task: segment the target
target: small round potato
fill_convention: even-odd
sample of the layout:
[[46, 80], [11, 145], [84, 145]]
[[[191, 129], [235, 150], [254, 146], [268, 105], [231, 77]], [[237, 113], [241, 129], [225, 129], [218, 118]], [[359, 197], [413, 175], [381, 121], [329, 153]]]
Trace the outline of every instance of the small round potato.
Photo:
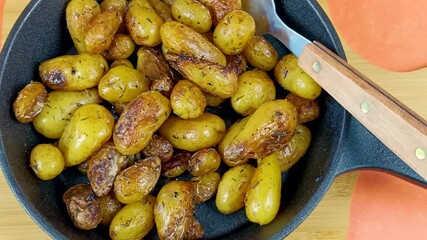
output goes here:
[[177, 177], [182, 174], [187, 170], [188, 166], [188, 162], [192, 154], [189, 152], [182, 152], [175, 154], [172, 158], [172, 159], [162, 164], [162, 175], [168, 178], [173, 178]]
[[211, 29], [212, 24], [212, 20], [210, 12], [204, 5], [200, 3], [193, 0], [174, 0], [171, 7], [172, 16], [176, 19], [176, 21], [180, 22], [192, 28], [198, 32], [202, 33], [207, 32]]
[[233, 55], [241, 53], [247, 44], [254, 34], [256, 29], [255, 22], [250, 14], [244, 11], [240, 10], [236, 10], [229, 13], [221, 20], [217, 26], [214, 31], [213, 40], [214, 44], [226, 55]]
[[315, 120], [319, 115], [320, 113], [320, 108], [317, 99], [306, 99], [299, 96], [294, 93], [289, 93], [286, 97], [285, 99], [292, 103], [296, 108], [298, 113], [298, 123], [302, 124], [303, 123]]
[[141, 239], [145, 236], [150, 232], [154, 225], [154, 208], [156, 200], [154, 196], [149, 195], [140, 201], [129, 204], [123, 207], [116, 215], [113, 219], [110, 225], [109, 230], [109, 234], [112, 240], [134, 240]]
[[110, 68], [113, 68], [117, 66], [122, 66], [120, 65], [126, 66], [133, 69], [134, 67], [132, 63], [127, 59], [118, 59], [114, 61], [113, 61], [110, 66]]
[[154, 156], [158, 157], [163, 161], [161, 162], [166, 162], [170, 160], [173, 156], [173, 147], [169, 141], [162, 137], [154, 134], [152, 138], [148, 144], [142, 151], [143, 154], [148, 157]]
[[204, 94], [197, 85], [187, 80], [180, 80], [173, 89], [170, 97], [171, 101], [171, 105], [174, 113], [181, 118], [184, 119], [196, 118], [203, 114], [204, 110], [207, 105], [206, 98]]
[[65, 162], [61, 152], [57, 147], [51, 144], [40, 144], [32, 149], [30, 156], [30, 166], [33, 170], [38, 178], [42, 180], [49, 180], [54, 178], [62, 172], [64, 168]]
[[47, 98], [47, 92], [45, 86], [41, 83], [32, 81], [23, 88], [19, 93], [16, 99], [13, 104], [13, 108], [15, 116], [19, 122], [24, 123], [28, 123], [32, 121], [43, 109], [45, 105], [45, 102]]
[[221, 161], [221, 157], [215, 148], [205, 148], [207, 149], [202, 149], [193, 154], [189, 160], [188, 165], [188, 170], [192, 175], [197, 177], [205, 175], [215, 171], [219, 168]]
[[221, 176], [218, 172], [211, 172], [211, 173], [201, 176], [192, 178], [191, 181], [193, 184], [193, 192], [196, 204], [197, 203], [201, 203], [205, 202], [211, 198], [217, 191]]
[[274, 70], [274, 75], [280, 85], [291, 92], [293, 92], [299, 96], [308, 99], [312, 99], [316, 98], [320, 95], [321, 91], [321, 87], [306, 73], [298, 65], [298, 60], [296, 56], [292, 54], [289, 54], [282, 57], [277, 64]]
[[111, 222], [114, 217], [122, 207], [122, 204], [120, 203], [112, 192], [100, 198], [101, 208], [101, 213], [102, 219], [100, 224], [104, 226], [109, 226]]
[[111, 60], [126, 59], [131, 56], [135, 49], [135, 45], [131, 37], [130, 36], [125, 34], [120, 33], [115, 35], [108, 49], [103, 55], [107, 60]]
[[103, 0], [100, 5], [101, 11], [105, 11], [112, 10], [121, 12], [125, 12], [128, 3], [127, 0]]
[[262, 70], [269, 71], [274, 68], [278, 61], [278, 53], [272, 45], [262, 36], [254, 35], [250, 40], [242, 52], [246, 59], [248, 63], [254, 67]]
[[273, 80], [271, 80], [267, 73], [262, 70], [256, 69], [245, 72], [239, 76], [238, 84], [238, 88], [235, 94], [231, 98], [231, 104], [234, 110], [244, 116], [247, 116], [255, 112], [255, 111], [260, 105], [264, 103], [275, 99], [276, 95], [276, 89]]

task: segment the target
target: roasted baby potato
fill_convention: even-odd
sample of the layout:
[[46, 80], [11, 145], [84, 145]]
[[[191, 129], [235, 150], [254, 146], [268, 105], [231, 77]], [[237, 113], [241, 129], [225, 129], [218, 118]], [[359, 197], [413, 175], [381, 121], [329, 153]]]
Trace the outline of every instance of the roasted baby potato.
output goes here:
[[299, 96], [294, 93], [291, 93], [287, 95], [285, 99], [292, 103], [296, 108], [298, 113], [298, 123], [303, 123], [315, 120], [318, 117], [320, 113], [320, 108], [317, 99], [306, 99]]
[[141, 45], [151, 47], [158, 45], [161, 41], [160, 36], [160, 29], [163, 24], [163, 20], [150, 5], [147, 0], [132, 0], [128, 6], [128, 10], [125, 17], [127, 27], [133, 40], [137, 45]]
[[321, 87], [306, 73], [298, 65], [298, 60], [296, 56], [292, 54], [289, 54], [282, 57], [277, 64], [274, 69], [274, 75], [277, 80], [281, 86], [290, 91], [293, 92], [299, 96], [308, 99], [312, 99], [316, 98], [320, 95], [321, 91]]
[[188, 229], [195, 210], [195, 204], [193, 199], [192, 186], [191, 182], [179, 181], [172, 181], [162, 187], [158, 194], [154, 211], [155, 221], [158, 234], [160, 239], [183, 239]]
[[276, 89], [273, 80], [271, 80], [267, 73], [262, 70], [256, 69], [247, 71], [239, 76], [237, 92], [231, 97], [231, 104], [234, 110], [241, 115], [246, 116], [251, 114], [262, 104], [268, 101], [274, 100], [276, 96]]
[[162, 25], [160, 32], [162, 42], [164, 46], [170, 53], [175, 54], [182, 56], [189, 57], [193, 57], [196, 59], [201, 59], [221, 65], [226, 67], [226, 58], [222, 52], [213, 44], [199, 33], [187, 26], [181, 23], [175, 21], [171, 21], [166, 23]]
[[[263, 104], [250, 116], [240, 132], [238, 132], [230, 141], [230, 137], [225, 136], [223, 140], [225, 142], [218, 149], [225, 163], [230, 166], [234, 166], [242, 164], [246, 162], [251, 158], [259, 159], [269, 155], [278, 149], [284, 146], [289, 139], [294, 135], [297, 124], [297, 113], [295, 108], [291, 103], [286, 100], [273, 100]], [[226, 134], [236, 134], [236, 131], [230, 131]]]
[[102, 219], [100, 224], [104, 226], [109, 226], [111, 222], [114, 217], [122, 207], [122, 204], [118, 201], [113, 192], [111, 192], [108, 194], [100, 198], [101, 208], [101, 213]]
[[278, 61], [278, 53], [274, 47], [262, 36], [254, 35], [250, 40], [242, 52], [246, 59], [248, 63], [254, 67], [262, 70], [269, 71], [273, 69], [276, 65]]
[[205, 93], [205, 95], [207, 106], [216, 107], [220, 106], [226, 99], [227, 98], [223, 98], [219, 97], [209, 94]]
[[58, 148], [60, 149], [64, 157], [66, 166], [72, 166], [77, 165], [87, 160], [90, 155], [102, 147], [103, 144], [109, 140], [112, 135], [114, 124], [114, 119], [111, 113], [103, 106], [96, 104], [87, 104], [78, 108], [74, 113], [59, 140]]
[[123, 20], [122, 17], [122, 13], [118, 11], [108, 10], [100, 13], [94, 16], [90, 23], [89, 29], [86, 33], [85, 41], [86, 47], [87, 52], [92, 53], [101, 53], [109, 49], [114, 37], [118, 30]]
[[97, 151], [91, 155], [87, 161], [88, 165], [87, 175], [92, 188], [96, 195], [99, 197], [107, 195], [113, 187], [114, 181], [115, 178], [124, 167], [126, 167], [126, 157], [118, 152], [115, 147], [113, 141], [108, 141]]
[[146, 147], [151, 139], [154, 133], [164, 122], [170, 116], [171, 110], [170, 101], [157, 91], [149, 91], [143, 93], [138, 96], [127, 105], [116, 123], [114, 130], [113, 137], [115, 145], [118, 151], [125, 155], [130, 155], [138, 153]]
[[147, 0], [156, 12], [165, 22], [174, 20], [173, 15], [172, 17], [171, 7], [169, 6], [165, 3], [160, 0]]
[[191, 178], [191, 181], [193, 185], [193, 192], [196, 204], [205, 202], [211, 198], [217, 191], [219, 182], [221, 177], [218, 172], [212, 172], [205, 175]]
[[192, 217], [190, 220], [189, 226], [184, 236], [184, 239], [191, 240], [195, 240], [202, 239], [205, 233], [203, 227], [195, 217]]
[[175, 154], [172, 158], [172, 159], [162, 164], [162, 175], [168, 178], [173, 178], [177, 177], [182, 174], [187, 170], [188, 166], [188, 162], [192, 154], [188, 152], [182, 152]]
[[142, 150], [142, 152], [145, 156], [150, 157], [155, 156], [160, 158], [162, 162], [165, 162], [169, 160], [173, 157], [173, 147], [169, 141], [162, 137], [157, 135], [153, 135], [147, 146]]
[[64, 193], [63, 197], [63, 201], [66, 205], [67, 211], [71, 219], [75, 226], [81, 229], [88, 230], [95, 228], [101, 222], [102, 218], [102, 209], [100, 200], [91, 189], [90, 185], [84, 184], [80, 184], [74, 186], [70, 188]]
[[171, 93], [170, 99], [172, 108], [174, 113], [178, 116], [183, 119], [189, 119], [199, 117], [204, 111], [207, 105], [206, 98], [204, 94], [198, 86], [189, 81], [184, 79], [179, 81], [174, 87]]
[[174, 0], [162, 0], [162, 3], [163, 1], [166, 5], [171, 6]]
[[244, 58], [243, 54], [237, 54], [235, 55], [228, 55], [226, 56], [227, 60], [227, 67], [240, 76], [242, 73], [246, 71], [247, 67], [247, 63], [245, 57]]
[[173, 16], [175, 20], [184, 24], [190, 27], [196, 31], [202, 33], [207, 32], [211, 29], [212, 25], [212, 20], [211, 15], [208, 9], [202, 4], [196, 1], [192, 0], [174, 0], [171, 6], [171, 11]]
[[205, 175], [215, 171], [219, 168], [221, 161], [221, 157], [215, 148], [205, 148], [207, 149], [202, 149], [197, 151], [197, 152], [192, 155], [188, 162], [188, 170], [192, 175], [197, 177]]
[[221, 141], [218, 145], [217, 149], [220, 154], [220, 155], [224, 153], [224, 150], [226, 146], [229, 146], [236, 136], [241, 133], [241, 132], [244, 128], [246, 124], [249, 119], [249, 116], [242, 119], [240, 119], [235, 122], [228, 128], [224, 137], [223, 137]]
[[223, 98], [228, 98], [232, 96], [237, 89], [238, 83], [238, 77], [237, 73], [228, 68], [207, 60], [198, 59], [191, 57], [177, 57], [169, 54], [165, 56], [169, 61], [172, 67], [176, 69], [185, 78], [189, 80], [195, 84], [199, 87], [204, 91], [210, 94]]
[[156, 184], [160, 176], [161, 172], [161, 160], [157, 157], [149, 157], [142, 160], [127, 168], [119, 173], [114, 181], [114, 192], [117, 198], [121, 203], [128, 204], [139, 201], [148, 195], [152, 191]]
[[154, 225], [154, 208], [156, 200], [154, 196], [148, 195], [147, 197], [140, 201], [135, 202], [127, 205], [122, 208], [113, 219], [109, 228], [109, 234], [112, 240], [134, 240], [141, 239], [145, 236], [150, 232]]
[[44, 84], [48, 87], [54, 90], [68, 90], [66, 91], [82, 90], [97, 86], [99, 81], [108, 70], [108, 64], [104, 58], [98, 54], [83, 53], [78, 55], [65, 55], [48, 60], [42, 63], [39, 67], [39, 74]]
[[48, 93], [44, 108], [33, 120], [33, 125], [37, 131], [47, 138], [56, 139], [60, 138], [67, 124], [76, 110], [81, 106], [91, 103], [100, 103], [104, 100], [98, 95], [98, 90], [95, 88], [79, 91], [53, 91]]
[[279, 160], [273, 156], [269, 156], [262, 159], [261, 160], [255, 171], [247, 189], [245, 200], [245, 211], [249, 221], [263, 225], [270, 223], [275, 217], [279, 211], [281, 194], [281, 174]]
[[95, 16], [101, 12], [99, 4], [94, 0], [72, 0], [67, 4], [66, 11], [66, 17], [67, 27], [69, 31], [74, 44], [78, 52], [81, 53], [87, 52], [86, 47], [85, 40], [87, 32], [90, 27], [90, 23], [94, 16]]
[[54, 178], [62, 172], [64, 168], [65, 162], [61, 152], [57, 147], [51, 144], [39, 144], [31, 150], [30, 159], [30, 166], [38, 178], [42, 180], [49, 180]]
[[114, 36], [108, 49], [108, 50], [102, 54], [108, 60], [112, 60], [125, 59], [131, 56], [135, 49], [135, 45], [132, 39], [129, 35], [121, 33], [119, 33]]
[[100, 4], [101, 11], [116, 11], [124, 13], [126, 10], [128, 4], [127, 0], [103, 0]]
[[213, 22], [215, 26], [229, 13], [235, 10], [240, 10], [242, 9], [242, 5], [241, 0], [200, 0], [200, 2], [209, 8], [212, 14]]
[[216, 27], [214, 31], [213, 38], [213, 42], [224, 54], [229, 55], [233, 55], [241, 53], [246, 46], [249, 41], [253, 36], [255, 32], [255, 22], [251, 15], [244, 11], [240, 10], [236, 10], [227, 14], [219, 23]]
[[220, 142], [226, 131], [226, 127], [223, 119], [222, 119], [216, 115], [209, 113], [203, 113], [200, 117], [192, 119], [185, 120], [173, 115], [171, 115], [159, 129], [160, 135], [164, 137], [176, 148], [188, 151], [196, 151], [204, 148], [208, 148], [214, 146]]
[[148, 91], [149, 81], [138, 70], [124, 66], [117, 66], [110, 69], [102, 78], [99, 82], [98, 88], [99, 94], [102, 98], [110, 102], [129, 102], [137, 96], [143, 92]]
[[126, 66], [130, 68], [134, 68], [133, 64], [127, 59], [118, 59], [114, 61], [113, 61], [110, 66], [110, 68], [113, 68], [117, 66]]
[[234, 212], [244, 207], [244, 201], [246, 192], [253, 175], [255, 171], [255, 167], [249, 164], [245, 164], [228, 169], [222, 177], [219, 183], [215, 201], [216, 206], [219, 211], [224, 214], [229, 214]]
[[19, 93], [13, 104], [13, 108], [15, 116], [18, 121], [22, 123], [28, 123], [32, 121], [43, 109], [45, 105], [47, 98], [47, 92], [45, 86], [41, 83], [32, 81], [23, 88]]

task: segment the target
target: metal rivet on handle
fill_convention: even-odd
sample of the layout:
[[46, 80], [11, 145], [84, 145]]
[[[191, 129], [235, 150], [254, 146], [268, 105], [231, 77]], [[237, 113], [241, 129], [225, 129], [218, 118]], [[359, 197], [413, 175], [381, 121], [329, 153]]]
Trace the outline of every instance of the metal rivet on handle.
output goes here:
[[417, 159], [422, 160], [426, 159], [427, 155], [427, 151], [423, 148], [421, 147], [417, 147], [415, 150], [415, 154], [417, 158]]
[[320, 62], [318, 61], [314, 61], [312, 65], [312, 67], [313, 71], [317, 73], [320, 72], [321, 68]]
[[367, 114], [368, 112], [369, 114], [370, 108], [370, 104], [367, 102], [365, 101], [361, 103], [360, 107], [363, 113]]

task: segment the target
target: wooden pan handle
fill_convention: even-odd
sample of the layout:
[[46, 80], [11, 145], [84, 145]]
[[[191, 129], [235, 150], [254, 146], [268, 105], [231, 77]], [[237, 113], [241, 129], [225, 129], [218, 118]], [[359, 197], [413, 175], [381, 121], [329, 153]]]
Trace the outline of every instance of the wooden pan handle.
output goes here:
[[299, 66], [304, 70], [325, 90], [373, 134], [400, 158], [405, 162], [421, 176], [427, 180], [427, 122], [382, 89], [371, 80], [364, 76], [335, 54], [318, 42], [314, 42], [307, 45], [299, 58]]

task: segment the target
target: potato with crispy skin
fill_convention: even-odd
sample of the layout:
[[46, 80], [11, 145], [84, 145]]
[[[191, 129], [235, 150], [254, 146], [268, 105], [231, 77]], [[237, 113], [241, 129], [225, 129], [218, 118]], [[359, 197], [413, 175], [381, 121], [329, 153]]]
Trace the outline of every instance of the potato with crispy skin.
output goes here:
[[207, 148], [199, 150], [192, 155], [188, 162], [188, 170], [192, 175], [196, 177], [205, 175], [215, 171], [219, 168], [221, 161], [221, 157], [215, 148]]
[[193, 192], [196, 204], [197, 203], [201, 203], [205, 202], [211, 198], [217, 191], [221, 176], [220, 176], [218, 172], [212, 172], [205, 175], [191, 178], [191, 181], [193, 185]]
[[112, 10], [122, 12], [124, 13], [126, 10], [128, 4], [127, 0], [103, 0], [100, 4], [101, 11], [107, 11]]
[[129, 35], [121, 33], [117, 33], [114, 37], [109, 47], [103, 54], [103, 55], [107, 60], [111, 60], [126, 59], [130, 57], [134, 51], [135, 49], [135, 45], [132, 39]]
[[226, 56], [227, 60], [227, 67], [237, 74], [237, 75], [241, 75], [243, 73], [247, 70], [247, 62], [243, 54], [237, 54], [233, 55], [228, 55]]
[[108, 194], [100, 198], [101, 206], [101, 213], [102, 219], [100, 224], [104, 226], [109, 226], [111, 222], [114, 217], [122, 207], [122, 204], [118, 201], [113, 192], [111, 192]]
[[278, 54], [275, 48], [262, 36], [254, 35], [249, 41], [245, 47], [242, 52], [249, 64], [256, 68], [263, 70], [268, 71], [272, 70], [278, 62]]
[[202, 225], [199, 222], [195, 217], [192, 217], [190, 220], [189, 226], [186, 231], [184, 239], [190, 240], [194, 240], [203, 239], [205, 232]]
[[114, 192], [117, 198], [121, 203], [128, 204], [139, 201], [148, 195], [152, 191], [156, 184], [160, 176], [161, 172], [161, 160], [157, 157], [149, 157], [142, 160], [127, 168], [119, 173], [114, 181]]
[[18, 121], [22, 123], [27, 123], [32, 122], [35, 117], [42, 112], [46, 102], [47, 98], [47, 92], [45, 86], [41, 83], [32, 81], [23, 88], [19, 93], [13, 104], [13, 108], [15, 116]]
[[169, 161], [163, 163], [162, 166], [162, 175], [168, 178], [173, 178], [177, 177], [182, 174], [187, 170], [188, 166], [188, 162], [192, 154], [189, 152], [179, 152], [174, 155]]
[[108, 50], [123, 20], [122, 17], [122, 13], [118, 11], [114, 11], [108, 10], [109, 11], [104, 11], [98, 14], [91, 20], [89, 28], [86, 34], [85, 41], [86, 48], [87, 52], [92, 53], [101, 53]]
[[186, 119], [195, 118], [200, 116], [204, 111], [207, 105], [206, 98], [204, 94], [198, 86], [189, 81], [184, 79], [179, 81], [174, 87], [171, 93], [170, 99], [172, 108], [174, 113], [181, 118]]
[[173, 16], [175, 20], [182, 23], [200, 33], [208, 32], [212, 26], [212, 18], [210, 12], [207, 7], [197, 1], [191, 0], [174, 0], [171, 6], [171, 11]]
[[230, 12], [234, 11], [235, 10], [240, 10], [242, 9], [242, 5], [241, 0], [200, 0], [200, 2], [209, 8], [212, 15], [213, 20], [213, 24], [216, 26], [224, 17], [226, 15]]
[[115, 145], [118, 151], [125, 155], [130, 155], [138, 153], [146, 147], [151, 139], [155, 131], [164, 123], [171, 113], [170, 101], [157, 91], [149, 91], [141, 94], [129, 103], [126, 106], [123, 112], [120, 116], [115, 126], [113, 136]]
[[166, 162], [170, 160], [173, 156], [173, 147], [169, 141], [162, 137], [158, 135], [153, 135], [152, 139], [150, 140], [148, 144], [142, 151], [143, 154], [148, 157], [154, 156], [158, 157], [163, 161], [161, 162]]
[[298, 113], [298, 123], [303, 123], [315, 120], [319, 115], [320, 113], [320, 108], [317, 99], [306, 99], [301, 97], [294, 93], [290, 93], [284, 98], [293, 104], [296, 108]]
[[169, 6], [165, 3], [160, 0], [147, 0], [156, 12], [165, 22], [172, 21], [174, 20], [173, 15], [172, 17], [171, 7]]

